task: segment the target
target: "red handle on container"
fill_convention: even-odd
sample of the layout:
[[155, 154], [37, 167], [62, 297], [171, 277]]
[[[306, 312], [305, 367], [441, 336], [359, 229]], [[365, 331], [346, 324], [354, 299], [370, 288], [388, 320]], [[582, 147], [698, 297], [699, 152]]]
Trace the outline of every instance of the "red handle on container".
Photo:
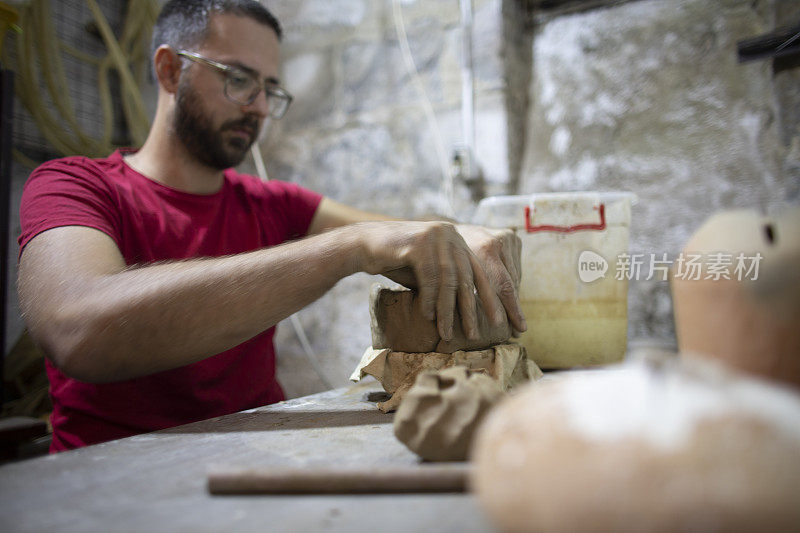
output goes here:
[[531, 209], [529, 205], [524, 207], [525, 212], [526, 232], [531, 233], [545, 231], [568, 233], [584, 230], [602, 230], [606, 229], [605, 209], [603, 202], [598, 205], [600, 206], [593, 208], [599, 211], [600, 218], [600, 222], [596, 224], [581, 224], [570, 226], [541, 225], [535, 226], [531, 224]]

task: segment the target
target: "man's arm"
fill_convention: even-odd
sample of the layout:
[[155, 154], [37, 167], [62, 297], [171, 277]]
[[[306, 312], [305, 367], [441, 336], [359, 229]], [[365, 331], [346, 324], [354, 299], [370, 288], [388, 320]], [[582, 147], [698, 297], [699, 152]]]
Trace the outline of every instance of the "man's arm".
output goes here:
[[[452, 336], [453, 309], [457, 298], [460, 311], [468, 315], [471, 301], [473, 314], [465, 319], [468, 335], [475, 325], [473, 286], [485, 302], [493, 288], [463, 239], [451, 224], [438, 222], [365, 222], [336, 228], [305, 239], [247, 253], [218, 258], [198, 259], [127, 268], [115, 242], [104, 233], [84, 226], [55, 227], [36, 236], [26, 245], [19, 263], [19, 290], [21, 306], [29, 328], [53, 362], [69, 376], [89, 382], [106, 382], [132, 378], [189, 364], [238, 345], [318, 298], [342, 278], [359, 271], [375, 274], [412, 273], [426, 302], [424, 310], [431, 319], [436, 318], [444, 338]], [[488, 308], [494, 317], [498, 317], [497, 309]]]
[[100, 382], [121, 380], [182, 366], [226, 350], [256, 335], [320, 296], [340, 279], [358, 270], [358, 242], [354, 239], [332, 233], [264, 250], [218, 258], [188, 260], [131, 268], [127, 267], [114, 241], [104, 233], [87, 227], [69, 226], [48, 230], [33, 238], [24, 249], [19, 265], [19, 290], [21, 307], [31, 332], [54, 362], [68, 375], [84, 381]]

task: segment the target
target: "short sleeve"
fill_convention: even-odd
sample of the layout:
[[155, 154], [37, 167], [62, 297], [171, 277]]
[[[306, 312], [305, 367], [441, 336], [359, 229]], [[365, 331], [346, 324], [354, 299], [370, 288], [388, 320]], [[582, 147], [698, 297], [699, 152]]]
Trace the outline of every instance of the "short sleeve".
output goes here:
[[323, 197], [322, 195], [293, 183], [273, 180], [265, 183], [271, 193], [281, 199], [284, 220], [286, 221], [287, 239], [293, 239], [302, 237], [306, 235], [318, 207]]
[[21, 234], [18, 240], [20, 257], [25, 246], [37, 235], [52, 228], [76, 225], [90, 227], [106, 233], [120, 246], [120, 221], [112, 189], [103, 177], [103, 170], [92, 161], [86, 158], [68, 158], [48, 162], [37, 168], [30, 176], [24, 187], [20, 207]]

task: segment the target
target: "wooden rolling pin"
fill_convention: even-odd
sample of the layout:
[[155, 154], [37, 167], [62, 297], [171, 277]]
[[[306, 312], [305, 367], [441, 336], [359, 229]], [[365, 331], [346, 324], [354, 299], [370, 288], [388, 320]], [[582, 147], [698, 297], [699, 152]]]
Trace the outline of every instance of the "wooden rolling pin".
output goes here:
[[465, 492], [470, 466], [462, 464], [418, 466], [383, 468], [278, 468], [221, 472], [210, 473], [208, 480], [208, 490], [212, 494], [317, 494], [459, 492]]

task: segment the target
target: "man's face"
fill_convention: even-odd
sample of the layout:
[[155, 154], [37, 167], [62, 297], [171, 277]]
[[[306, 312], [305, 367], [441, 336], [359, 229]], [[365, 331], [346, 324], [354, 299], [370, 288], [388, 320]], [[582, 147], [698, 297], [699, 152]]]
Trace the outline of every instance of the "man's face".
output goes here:
[[210, 111], [205, 108], [202, 96], [183, 78], [179, 84], [173, 125], [177, 134], [192, 156], [205, 165], [220, 170], [236, 166], [243, 161], [249, 148], [256, 139], [261, 126], [261, 119], [251, 112], [240, 117], [228, 120], [219, 125], [215, 125]]
[[[225, 74], [205, 65], [195, 63], [190, 68], [193, 72], [182, 72], [176, 96], [176, 105], [173, 117], [173, 127], [178, 137], [196, 160], [209, 167], [222, 170], [239, 164], [247, 154], [249, 148], [257, 138], [268, 110], [264, 93], [260, 93], [252, 104], [242, 105], [230, 101], [224, 94]], [[209, 34], [197, 50], [199, 54], [221, 63], [250, 70], [257, 73], [259, 79], [270, 78], [277, 80], [279, 46], [277, 37], [272, 29], [249, 18], [230, 15], [213, 15], [209, 23]]]

